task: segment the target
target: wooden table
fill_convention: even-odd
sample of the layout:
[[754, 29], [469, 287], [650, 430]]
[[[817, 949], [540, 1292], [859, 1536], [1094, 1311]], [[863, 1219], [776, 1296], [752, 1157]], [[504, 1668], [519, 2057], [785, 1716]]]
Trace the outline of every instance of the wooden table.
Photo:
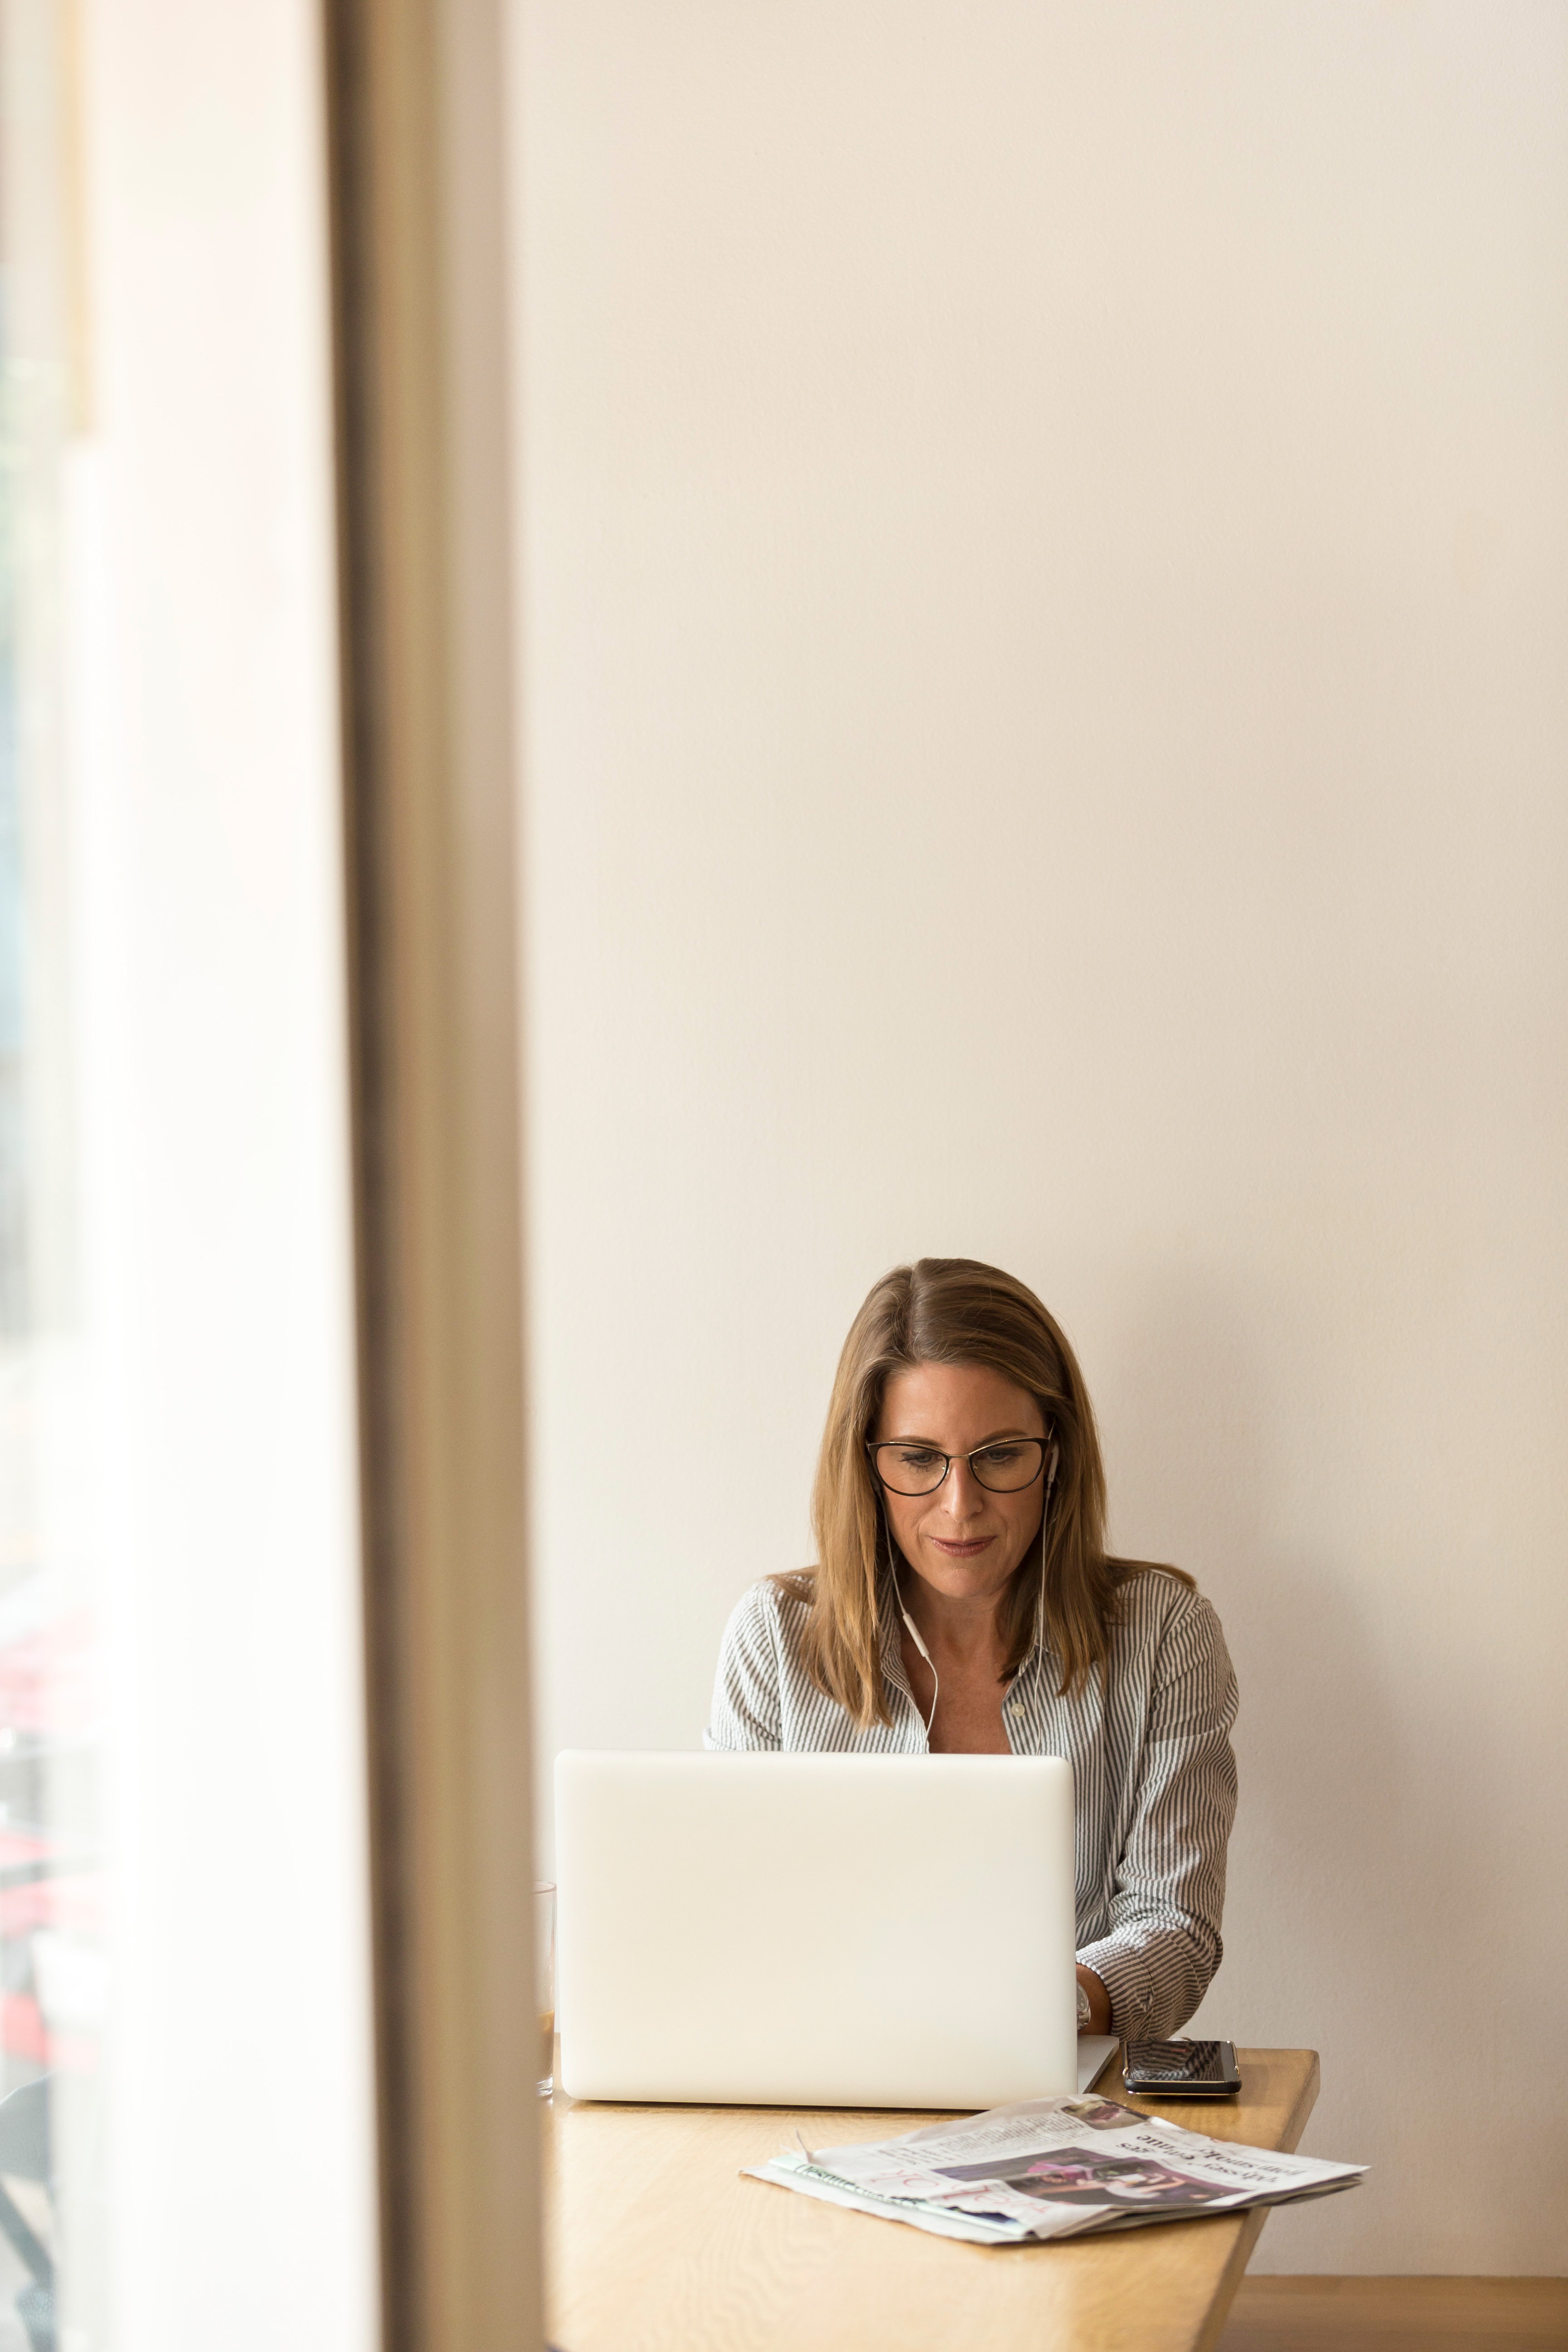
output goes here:
[[[915, 2128], [932, 2116], [835, 2113], [826, 2133], [821, 2111], [573, 2104], [562, 2095], [542, 2109], [550, 2274], [550, 2340], [563, 2352], [1204, 2352], [1214, 2344], [1266, 2214], [1185, 2221], [1092, 2241], [1003, 2248], [973, 2246], [824, 2204], [741, 2173], [792, 2146], [797, 2121], [808, 2145], [855, 2143]], [[1294, 2150], [1318, 2094], [1319, 2061], [1311, 2051], [1241, 2051], [1243, 2093], [1234, 2101], [1125, 2102], [1216, 2137]], [[1115, 2060], [1100, 2081], [1108, 2095], [1123, 2098]]]

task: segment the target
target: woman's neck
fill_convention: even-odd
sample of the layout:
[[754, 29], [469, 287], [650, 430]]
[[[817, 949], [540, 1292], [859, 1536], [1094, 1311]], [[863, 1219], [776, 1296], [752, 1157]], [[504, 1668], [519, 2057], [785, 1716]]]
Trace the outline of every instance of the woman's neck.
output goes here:
[[998, 1614], [1004, 1593], [952, 1596], [942, 1593], [906, 1566], [899, 1575], [898, 1587], [901, 1606], [914, 1622], [929, 1650], [945, 1656], [959, 1667], [993, 1663], [999, 1668], [1004, 1651]]

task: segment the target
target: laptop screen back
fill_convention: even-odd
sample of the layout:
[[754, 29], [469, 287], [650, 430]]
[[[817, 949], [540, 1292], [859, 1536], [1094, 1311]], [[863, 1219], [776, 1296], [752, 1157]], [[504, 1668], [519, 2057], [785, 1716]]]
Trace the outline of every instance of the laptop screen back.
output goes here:
[[557, 1759], [558, 2009], [562, 2087], [574, 2098], [917, 2108], [973, 2108], [1077, 2089], [1072, 1771], [1063, 1759], [1002, 1757], [567, 1753]]

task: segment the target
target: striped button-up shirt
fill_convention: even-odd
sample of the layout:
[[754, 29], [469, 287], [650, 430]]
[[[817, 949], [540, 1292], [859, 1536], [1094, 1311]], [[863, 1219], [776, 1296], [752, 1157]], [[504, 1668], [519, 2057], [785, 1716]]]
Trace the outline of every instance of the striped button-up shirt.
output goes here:
[[[1110, 1997], [1111, 2030], [1128, 2042], [1173, 2034], [1194, 2011], [1220, 1962], [1226, 1851], [1236, 1806], [1237, 1773], [1229, 1736], [1238, 1705], [1234, 1674], [1214, 1608], [1175, 1578], [1154, 1570], [1128, 1580], [1116, 1595], [1107, 1662], [1075, 1696], [1059, 1696], [1060, 1667], [1040, 1637], [1006, 1693], [1002, 1716], [1013, 1753], [1063, 1757], [1074, 1767], [1078, 1959], [1102, 1979]], [[882, 1665], [892, 1723], [862, 1727], [811, 1682], [803, 1655], [807, 1607], [769, 1580], [751, 1587], [734, 1609], [722, 1640], [708, 1748], [928, 1753], [926, 1727], [904, 1674], [897, 1615], [890, 1604], [883, 1612]]]

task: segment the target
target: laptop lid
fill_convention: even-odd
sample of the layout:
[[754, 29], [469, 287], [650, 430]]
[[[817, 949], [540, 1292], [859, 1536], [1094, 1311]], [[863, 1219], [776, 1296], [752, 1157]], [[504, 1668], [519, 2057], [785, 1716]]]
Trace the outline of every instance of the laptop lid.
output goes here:
[[1072, 1773], [1064, 1759], [966, 1756], [564, 1753], [556, 1761], [560, 2085], [574, 2098], [970, 2109], [1077, 2089]]

